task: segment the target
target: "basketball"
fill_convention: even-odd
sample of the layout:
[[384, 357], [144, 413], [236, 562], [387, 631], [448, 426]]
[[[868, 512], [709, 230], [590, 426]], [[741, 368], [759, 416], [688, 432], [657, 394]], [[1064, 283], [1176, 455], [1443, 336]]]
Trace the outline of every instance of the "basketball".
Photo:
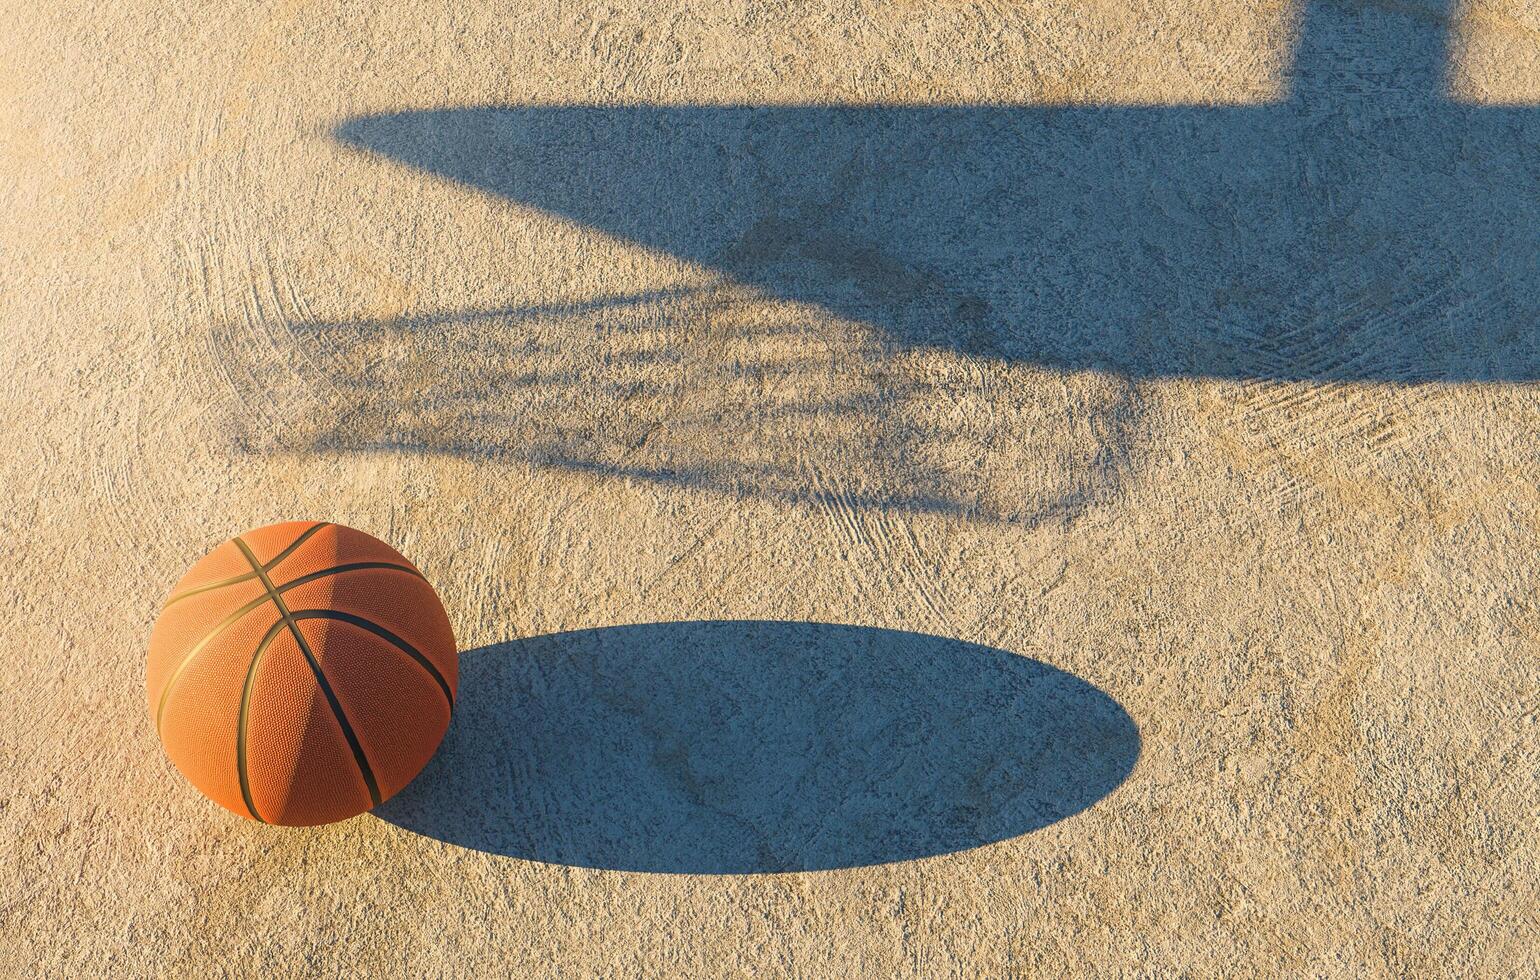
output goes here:
[[166, 752], [179, 771], [208, 798], [239, 815], [266, 823], [303, 827], [337, 821], [365, 812], [403, 789], [429, 761], [447, 731], [456, 692], [458, 655], [452, 629], [437, 594], [417, 569], [394, 549], [364, 532], [332, 523], [288, 522], [252, 530], [220, 545], [190, 569], [167, 598], [151, 635], [147, 673], [149, 708]]

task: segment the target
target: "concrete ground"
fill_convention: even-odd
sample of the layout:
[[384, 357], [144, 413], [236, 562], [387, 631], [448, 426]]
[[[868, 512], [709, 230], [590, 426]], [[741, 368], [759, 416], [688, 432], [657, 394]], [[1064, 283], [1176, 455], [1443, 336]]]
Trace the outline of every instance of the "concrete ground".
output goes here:
[[[1519, 976], [1540, 974], [1540, 548], [1540, 8], [1524, 0], [1137, 0], [1130, 2], [527, 2], [23, 3], [0, 3], [0, 628], [0, 974], [8, 976], [594, 975], [1123, 975]], [[289, 831], [236, 818], [199, 797], [164, 758], [144, 702], [144, 650], [158, 606], [187, 565], [235, 532], [290, 517], [338, 520], [390, 541], [439, 587], [462, 647], [461, 705], [445, 746], [416, 783], [375, 813], [329, 827]]]

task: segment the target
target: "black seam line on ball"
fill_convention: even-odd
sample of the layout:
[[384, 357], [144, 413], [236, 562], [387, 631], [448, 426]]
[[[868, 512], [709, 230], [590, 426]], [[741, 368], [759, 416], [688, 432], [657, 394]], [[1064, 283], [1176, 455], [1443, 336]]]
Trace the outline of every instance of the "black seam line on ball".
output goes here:
[[[268, 595], [263, 595], [247, 603], [230, 614], [192, 647], [163, 686], [156, 713], [156, 727], [159, 732], [169, 695], [175, 683], [199, 652], [226, 629], [247, 613], [270, 601]], [[418, 571], [407, 566], [384, 562], [360, 562], [336, 566], [302, 576], [284, 584], [276, 589], [280, 593], [327, 576], [363, 569], [384, 569], [400, 571], [423, 579]]]
[[[258, 574], [253, 571], [195, 587], [170, 597], [162, 606], [162, 610], [181, 600], [192, 596], [256, 578]], [[288, 557], [313, 535], [324, 527], [329, 526], [326, 521], [314, 525], [302, 533], [286, 548], [262, 567], [267, 570], [271, 570]]]
[[232, 612], [221, 621], [207, 634], [191, 647], [163, 686], [157, 709], [156, 718], [157, 732], [161, 727], [164, 713], [171, 693], [177, 681], [194, 659], [205, 647], [234, 623], [248, 613], [269, 601], [268, 596], [264, 595], [249, 602]]
[[455, 699], [445, 678], [429, 659], [408, 642], [387, 629], [367, 619], [348, 613], [334, 610], [312, 609], [294, 613], [295, 620], [315, 618], [334, 620], [348, 623], [370, 632], [403, 652], [423, 668], [439, 686], [452, 712]]
[[399, 571], [421, 579], [424, 577], [415, 569], [404, 565], [387, 562], [356, 562], [327, 568], [298, 577], [277, 587], [276, 591], [280, 594], [318, 579], [353, 571], [372, 569]]
[[249, 708], [258, 667], [265, 650], [286, 626], [286, 622], [280, 619], [268, 631], [257, 646], [248, 668], [238, 712], [237, 737], [237, 766], [239, 782], [243, 800], [251, 816], [260, 822], [267, 822], [257, 810], [250, 790], [247, 761], [247, 740]]
[[235, 541], [259, 575], [270, 597], [275, 604], [312, 669], [318, 684], [340, 726], [368, 790], [373, 806], [379, 806], [381, 799], [377, 783], [361, 745], [317, 659], [289, 609], [267, 574], [244, 541], [237, 536]]

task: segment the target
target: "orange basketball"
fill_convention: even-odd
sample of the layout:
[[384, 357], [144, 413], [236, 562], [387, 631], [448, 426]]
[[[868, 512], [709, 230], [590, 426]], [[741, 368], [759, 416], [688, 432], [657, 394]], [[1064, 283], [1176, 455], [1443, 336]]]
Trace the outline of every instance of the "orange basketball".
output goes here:
[[368, 810], [402, 789], [426, 764], [447, 731], [457, 685], [457, 648], [447, 616], [434, 590], [412, 564], [390, 547], [365, 533], [333, 523], [292, 522], [257, 528], [217, 547], [186, 574], [162, 609], [150, 641], [147, 682], [150, 710], [169, 758], [206, 796], [235, 813], [263, 822], [299, 826], [342, 820]]

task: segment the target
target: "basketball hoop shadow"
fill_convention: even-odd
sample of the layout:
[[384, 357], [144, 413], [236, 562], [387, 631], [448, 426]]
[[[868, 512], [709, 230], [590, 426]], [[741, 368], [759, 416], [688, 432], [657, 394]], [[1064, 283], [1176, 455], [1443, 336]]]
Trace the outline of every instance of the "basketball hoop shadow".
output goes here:
[[[702, 297], [682, 296], [653, 281], [633, 283], [648, 300], [596, 309], [590, 296], [535, 329], [520, 302], [526, 283], [509, 281], [507, 307], [429, 310], [312, 324], [295, 341], [324, 368], [292, 383], [305, 395], [339, 389], [349, 412], [324, 399], [257, 432], [300, 432], [302, 450], [468, 454], [517, 459], [538, 467], [795, 503], [823, 503], [830, 488], [860, 509], [942, 513], [1027, 526], [1066, 522], [1125, 493], [1147, 467], [1151, 442], [1166, 430], [1159, 401], [1170, 379], [1204, 379], [1216, 395], [1213, 419], [1263, 451], [1304, 431], [1337, 447], [1345, 466], [1371, 468], [1393, 456], [1436, 460], [1448, 399], [1466, 397], [1463, 382], [1533, 383], [1540, 375], [1540, 109], [1459, 103], [1447, 94], [1453, 0], [1389, 4], [1300, 0], [1300, 27], [1284, 98], [1248, 105], [478, 105], [396, 111], [344, 120], [332, 133], [344, 148], [482, 193], [517, 223], [534, 209], [611, 240], [681, 260], [710, 282]], [[576, 282], [613, 280], [578, 252], [565, 272]]]

